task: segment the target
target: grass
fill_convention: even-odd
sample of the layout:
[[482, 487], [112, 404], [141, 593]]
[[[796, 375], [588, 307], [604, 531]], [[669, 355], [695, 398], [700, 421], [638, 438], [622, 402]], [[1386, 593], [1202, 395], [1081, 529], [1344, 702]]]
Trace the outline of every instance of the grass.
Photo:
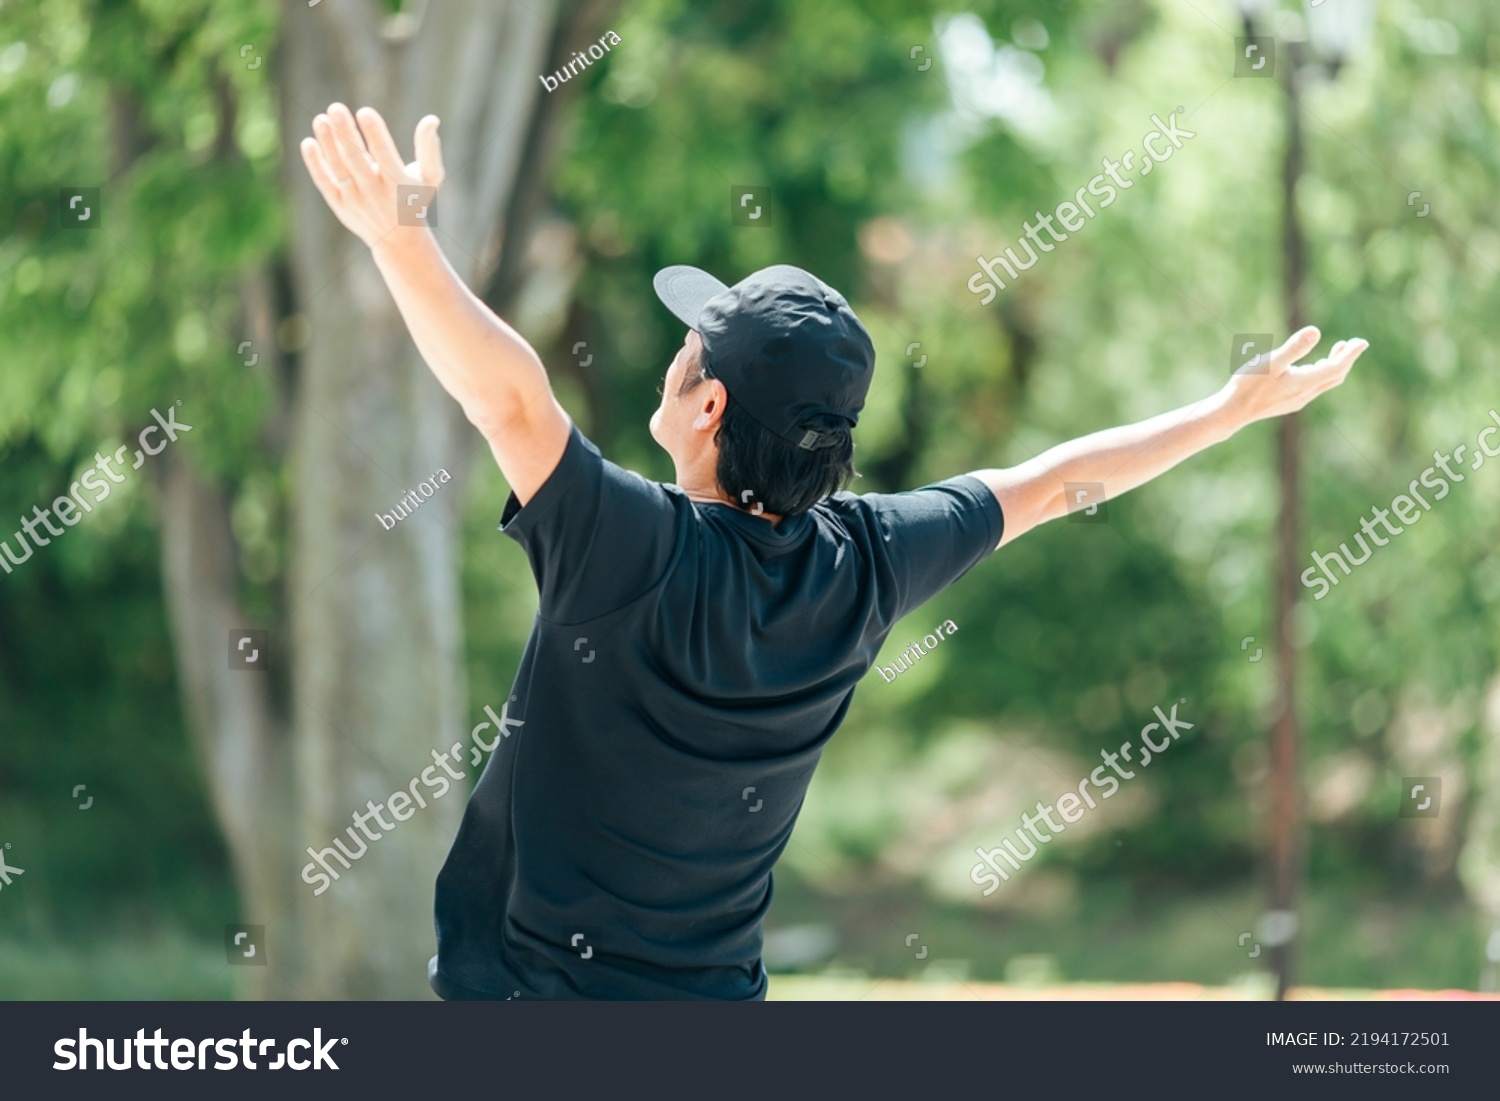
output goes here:
[[[828, 896], [780, 872], [769, 927], [819, 922], [835, 930], [839, 946], [825, 968], [833, 977], [857, 980], [966, 981], [1040, 987], [1067, 982], [1100, 983], [1177, 982], [1252, 992], [1265, 987], [1265, 950], [1254, 956], [1256, 917], [1264, 907], [1259, 889], [1248, 886], [1209, 894], [1147, 894], [1120, 884], [1099, 884], [1072, 894], [1046, 915], [987, 911], [932, 902], [908, 892], [867, 892]], [[1297, 981], [1314, 987], [1340, 989], [1476, 989], [1480, 978], [1483, 942], [1471, 908], [1462, 898], [1419, 893], [1388, 896], [1344, 886], [1310, 891], [1303, 900]]]
[[233, 997], [233, 976], [225, 960], [222, 941], [206, 942], [177, 931], [166, 930], [141, 937], [114, 937], [102, 935], [75, 942], [43, 938], [0, 935], [0, 1000], [224, 1000]]
[[[1257, 998], [1269, 995], [1263, 955], [1252, 959], [1253, 943], [1237, 943], [1259, 912], [1259, 893], [1249, 888], [1194, 895], [1144, 895], [1119, 884], [1094, 884], [1045, 915], [985, 912], [933, 902], [907, 889], [825, 895], [782, 869], [768, 930], [812, 923], [834, 932], [833, 955], [808, 973], [773, 976], [773, 999], [1128, 997]], [[1307, 984], [1306, 996], [1366, 997], [1382, 989], [1476, 989], [1482, 939], [1463, 900], [1417, 893], [1389, 898], [1347, 888], [1324, 888], [1305, 898], [1299, 983]], [[0, 1000], [213, 1000], [233, 998], [235, 973], [226, 963], [222, 944], [168, 928], [135, 935], [98, 933], [66, 939], [33, 928], [29, 933], [0, 932]], [[1153, 984], [1124, 995], [1121, 984]]]
[[[1174, 1000], [1271, 1000], [1275, 987], [1268, 981], [1219, 987], [1180, 983], [1089, 984], [1085, 983], [1025, 986], [992, 983], [855, 979], [825, 976], [772, 975], [768, 1001], [885, 1001], [1020, 1000], [1031, 1001], [1120, 1000], [1141, 1001]], [[1500, 1001], [1500, 995], [1465, 994], [1454, 991], [1421, 992], [1293, 987], [1289, 1000], [1372, 1000], [1398, 996], [1403, 1000], [1443, 999], [1457, 997]]]

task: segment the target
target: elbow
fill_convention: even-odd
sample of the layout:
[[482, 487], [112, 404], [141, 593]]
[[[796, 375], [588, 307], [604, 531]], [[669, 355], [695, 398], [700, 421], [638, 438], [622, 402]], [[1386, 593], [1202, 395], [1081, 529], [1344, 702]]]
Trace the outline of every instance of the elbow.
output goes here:
[[470, 394], [461, 402], [466, 418], [487, 439], [492, 440], [502, 434], [513, 434], [521, 422], [535, 415], [544, 402], [538, 399], [550, 396], [550, 389], [542, 375], [541, 386], [533, 385], [529, 379], [517, 384], [516, 380], [499, 377], [488, 379], [483, 387]]
[[482, 403], [469, 403], [462, 406], [466, 419], [487, 441], [493, 441], [505, 434], [514, 431], [515, 425], [523, 410], [518, 402], [506, 402], [489, 401]]

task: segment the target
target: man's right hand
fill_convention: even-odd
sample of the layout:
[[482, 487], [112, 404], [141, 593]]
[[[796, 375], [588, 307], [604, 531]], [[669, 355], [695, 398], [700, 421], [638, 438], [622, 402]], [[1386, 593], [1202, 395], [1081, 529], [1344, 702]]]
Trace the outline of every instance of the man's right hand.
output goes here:
[[439, 118], [428, 114], [417, 125], [414, 138], [417, 160], [405, 165], [382, 117], [371, 107], [360, 108], [357, 119], [343, 103], [335, 103], [313, 120], [314, 137], [304, 138], [299, 149], [313, 181], [339, 221], [371, 247], [397, 229], [417, 229], [398, 220], [399, 186], [440, 187], [445, 175], [438, 136]]

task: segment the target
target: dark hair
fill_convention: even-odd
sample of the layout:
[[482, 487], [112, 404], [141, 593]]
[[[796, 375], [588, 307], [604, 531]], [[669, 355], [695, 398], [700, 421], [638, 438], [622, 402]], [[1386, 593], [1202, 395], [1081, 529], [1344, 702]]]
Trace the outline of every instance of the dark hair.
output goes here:
[[[727, 402], [714, 438], [719, 448], [716, 474], [720, 487], [737, 503], [748, 510], [758, 503], [771, 513], [786, 516], [801, 514], [858, 476], [853, 463], [854, 444], [848, 427], [839, 422], [815, 423], [811, 426], [836, 432], [837, 440], [833, 445], [815, 450], [804, 450], [770, 432], [730, 397]], [[701, 347], [689, 369], [695, 372], [683, 382], [678, 395], [686, 394], [714, 375], [703, 362]]]

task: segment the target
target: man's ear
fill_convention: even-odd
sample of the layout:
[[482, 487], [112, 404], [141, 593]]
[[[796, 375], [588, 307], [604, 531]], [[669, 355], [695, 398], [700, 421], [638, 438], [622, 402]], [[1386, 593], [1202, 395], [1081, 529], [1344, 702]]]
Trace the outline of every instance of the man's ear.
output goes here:
[[728, 398], [727, 391], [720, 379], [704, 379], [705, 384], [698, 387], [695, 397], [698, 404], [692, 426], [696, 431], [712, 432], [716, 431], [722, 419]]

